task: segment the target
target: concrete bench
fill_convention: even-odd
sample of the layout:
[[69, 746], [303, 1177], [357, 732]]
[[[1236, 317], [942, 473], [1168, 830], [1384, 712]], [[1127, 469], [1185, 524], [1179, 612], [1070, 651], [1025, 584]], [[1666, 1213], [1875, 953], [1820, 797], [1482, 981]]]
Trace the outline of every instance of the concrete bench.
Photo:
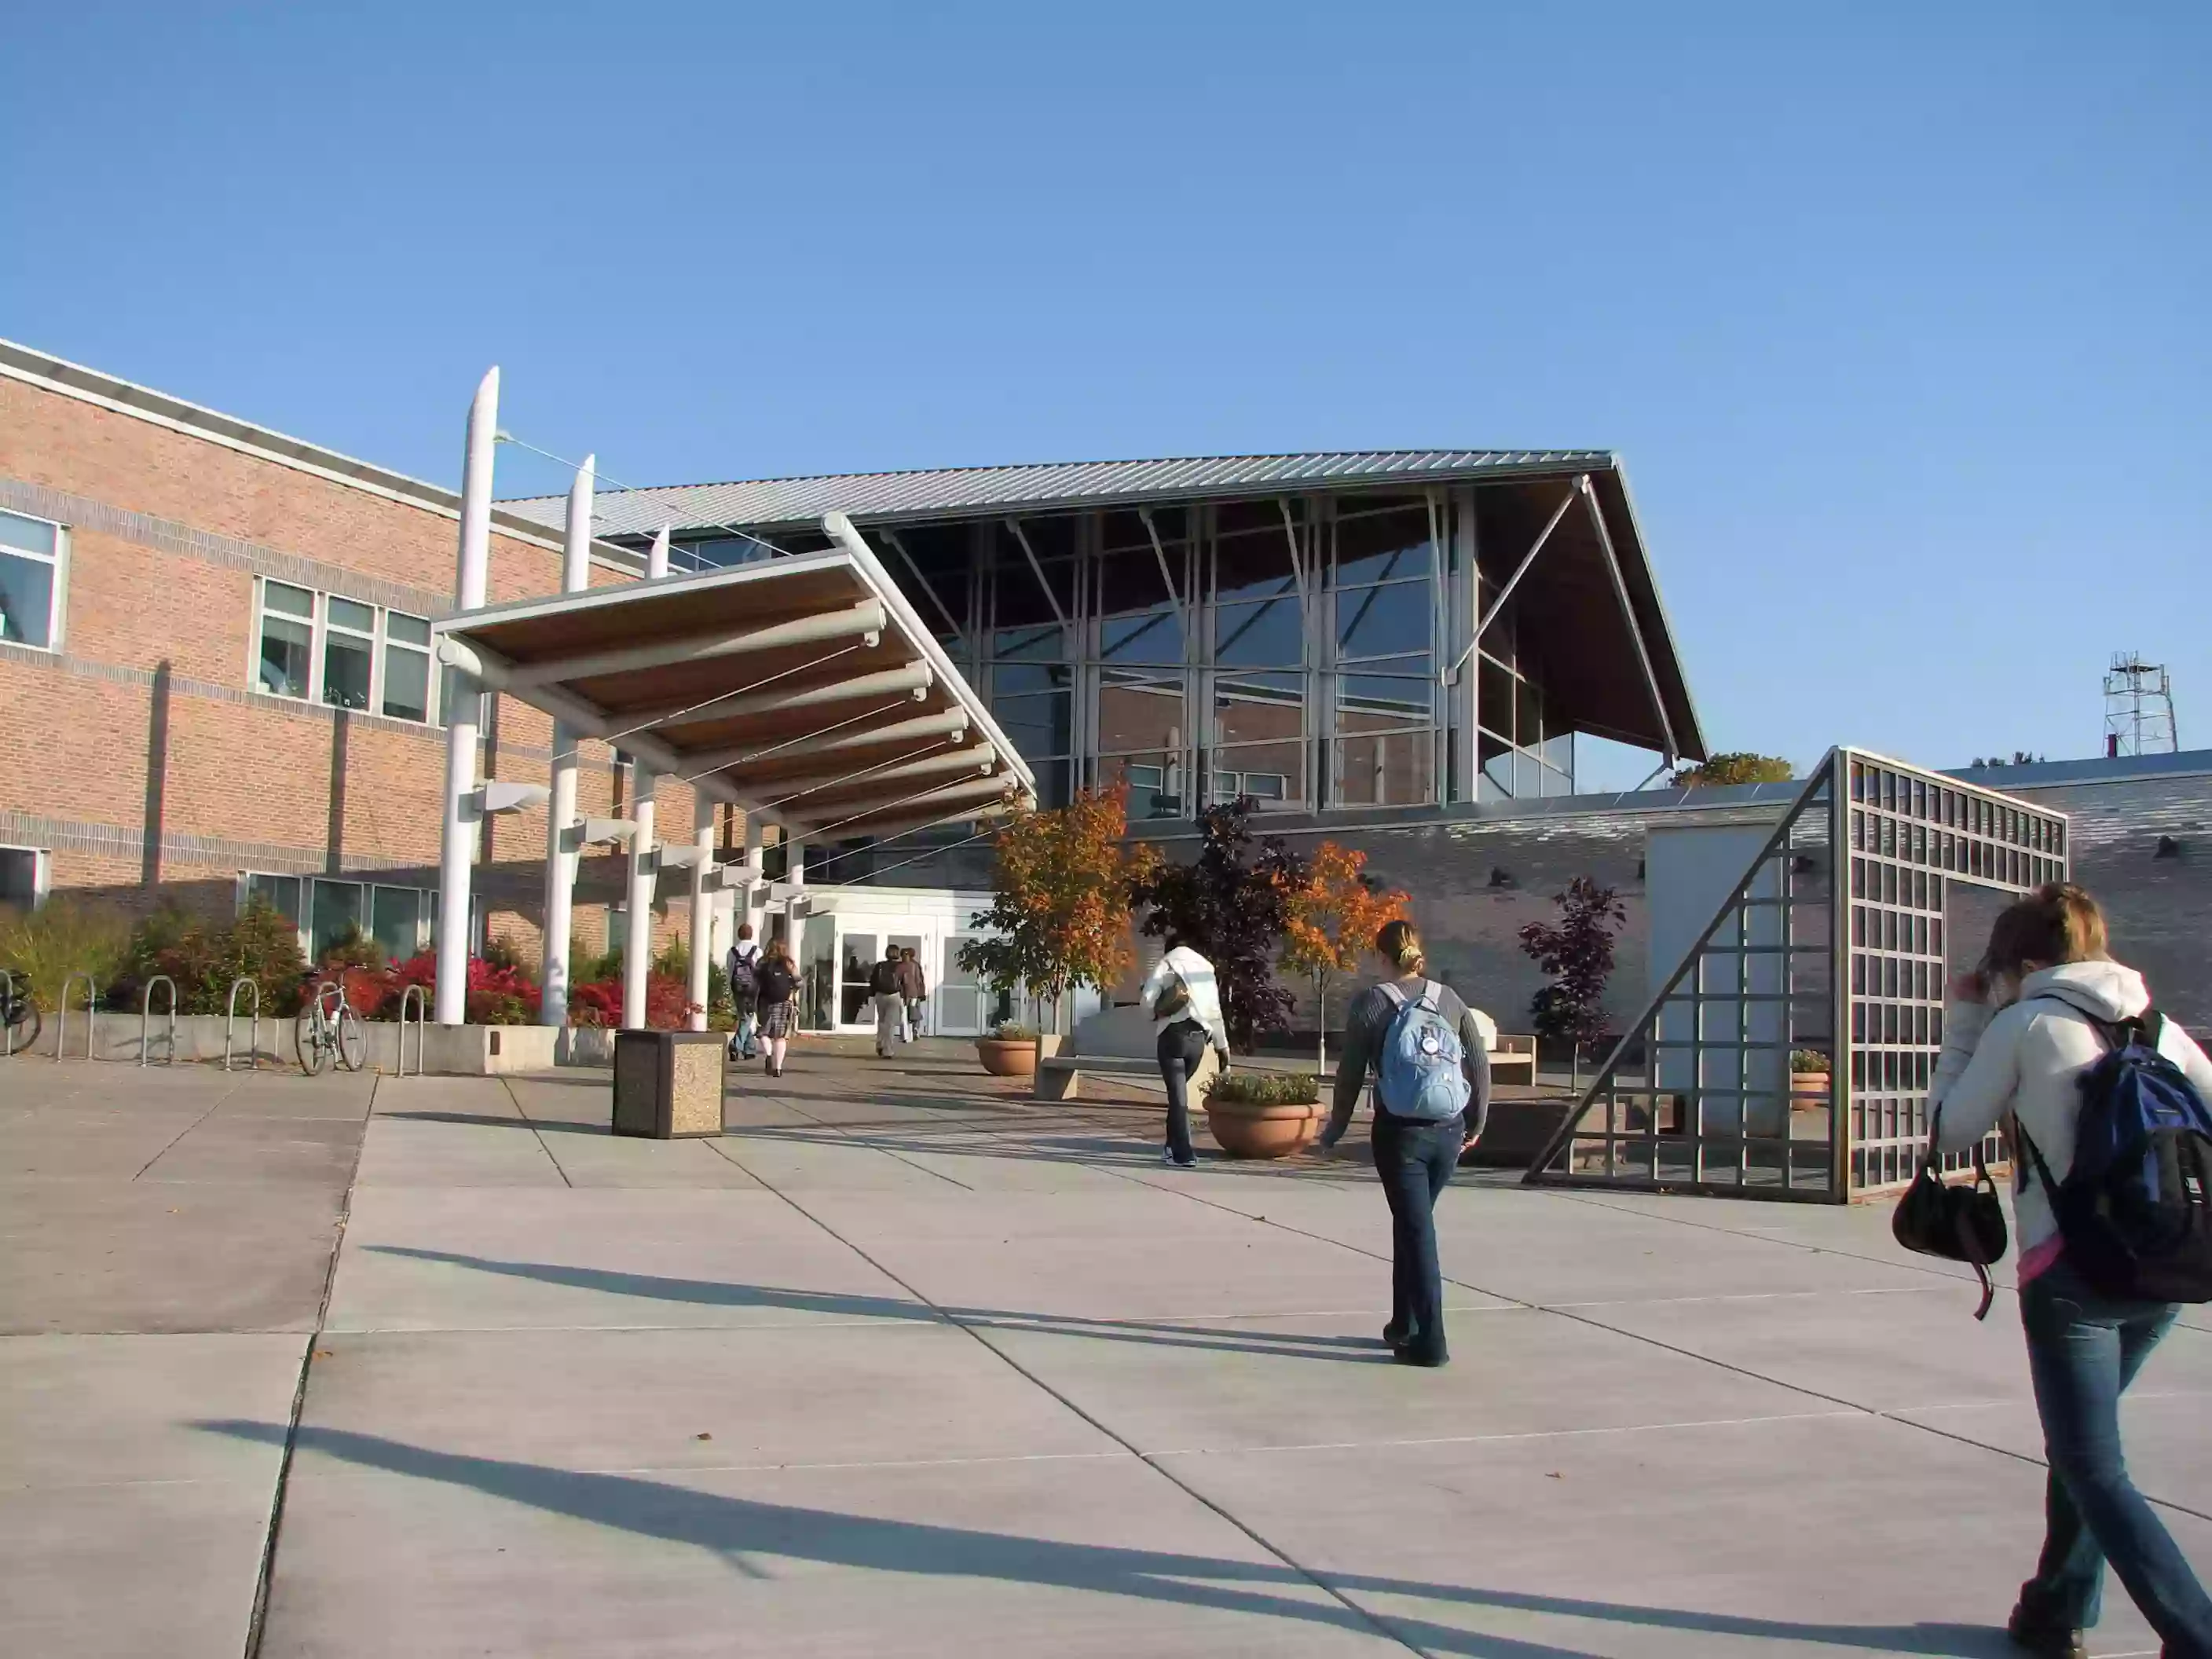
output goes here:
[[1536, 1079], [1537, 1054], [1535, 1037], [1500, 1035], [1496, 1040], [1498, 1046], [1489, 1052], [1492, 1085], [1513, 1081], [1534, 1088]]

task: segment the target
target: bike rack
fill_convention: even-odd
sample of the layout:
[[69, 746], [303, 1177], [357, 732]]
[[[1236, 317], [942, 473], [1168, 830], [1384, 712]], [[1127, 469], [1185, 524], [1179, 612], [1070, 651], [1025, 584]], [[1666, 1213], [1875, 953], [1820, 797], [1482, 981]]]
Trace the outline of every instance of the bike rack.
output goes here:
[[261, 996], [258, 981], [248, 976], [240, 975], [231, 986], [227, 1004], [223, 1069], [227, 1072], [233, 1070], [233, 1043], [237, 998], [240, 988], [245, 988], [253, 992], [249, 1026], [248, 1070], [258, 1069], [258, 1030], [261, 1008]]
[[403, 1077], [407, 1074], [405, 1065], [405, 1038], [409, 1023], [408, 1010], [411, 1003], [416, 1010], [415, 1026], [417, 1040], [416, 1076], [424, 1074], [427, 1045], [427, 996], [421, 984], [410, 984], [403, 993], [399, 1011], [397, 1074]]
[[80, 980], [87, 985], [85, 1060], [92, 1060], [96, 1023], [97, 985], [91, 973], [79, 971], [68, 975], [62, 984], [58, 1007], [55, 1058], [58, 1064], [64, 1058], [70, 988]]
[[139, 1064], [143, 1068], [150, 1063], [150, 1014], [155, 988], [158, 985], [167, 986], [167, 1049], [165, 1065], [174, 1065], [177, 1034], [177, 988], [173, 979], [166, 975], [156, 975], [146, 982], [142, 1004], [141, 1048]]
[[[12, 1008], [15, 1001], [15, 977], [11, 971], [0, 969], [0, 985], [4, 985], [4, 989], [0, 989], [0, 1009]], [[13, 1026], [0, 1017], [0, 1057], [12, 1056]]]

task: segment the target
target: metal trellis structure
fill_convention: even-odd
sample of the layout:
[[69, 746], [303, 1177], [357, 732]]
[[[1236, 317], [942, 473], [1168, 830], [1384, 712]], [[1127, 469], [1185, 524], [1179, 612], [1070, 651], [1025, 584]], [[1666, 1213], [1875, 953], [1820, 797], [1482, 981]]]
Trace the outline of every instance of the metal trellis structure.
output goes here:
[[2064, 815], [1861, 750], [1838, 747], [1816, 769], [1716, 915], [1615, 1048], [1524, 1178], [1530, 1183], [1676, 1190], [1837, 1203], [1900, 1186], [1911, 1175], [1927, 1134], [1926, 1094], [1941, 1040], [1948, 964], [1969, 959], [1984, 938], [1990, 902], [2068, 876], [2068, 830]]

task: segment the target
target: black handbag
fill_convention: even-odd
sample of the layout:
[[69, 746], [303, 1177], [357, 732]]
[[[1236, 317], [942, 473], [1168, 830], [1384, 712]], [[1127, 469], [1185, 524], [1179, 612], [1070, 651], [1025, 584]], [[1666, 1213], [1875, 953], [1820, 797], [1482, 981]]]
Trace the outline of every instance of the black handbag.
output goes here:
[[1931, 1123], [1931, 1149], [1893, 1212], [1893, 1232], [1897, 1243], [1910, 1250], [1973, 1266], [1983, 1293], [1974, 1317], [1985, 1320], [1993, 1301], [1995, 1287], [1988, 1267], [2002, 1259], [2008, 1245], [2008, 1232], [1999, 1194], [1978, 1145], [1972, 1155], [1977, 1179], [1970, 1184], [1953, 1185], [1943, 1182], [1933, 1146], [1935, 1127]]

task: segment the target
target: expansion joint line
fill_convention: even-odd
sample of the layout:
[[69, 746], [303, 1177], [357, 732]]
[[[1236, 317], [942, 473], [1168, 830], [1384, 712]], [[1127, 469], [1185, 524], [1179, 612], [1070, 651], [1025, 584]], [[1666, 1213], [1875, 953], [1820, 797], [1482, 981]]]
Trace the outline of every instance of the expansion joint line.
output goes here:
[[941, 1322], [963, 1332], [987, 1352], [1200, 1505], [1228, 1524], [1304, 1583], [1329, 1598], [1366, 1629], [1416, 1654], [1423, 1650], [1382, 1620], [1337, 1590], [1246, 1522], [1231, 1513], [988, 1340], [981, 1332], [951, 1315], [915, 1286], [781, 1189], [769, 1188], [797, 1212], [937, 1315]]

